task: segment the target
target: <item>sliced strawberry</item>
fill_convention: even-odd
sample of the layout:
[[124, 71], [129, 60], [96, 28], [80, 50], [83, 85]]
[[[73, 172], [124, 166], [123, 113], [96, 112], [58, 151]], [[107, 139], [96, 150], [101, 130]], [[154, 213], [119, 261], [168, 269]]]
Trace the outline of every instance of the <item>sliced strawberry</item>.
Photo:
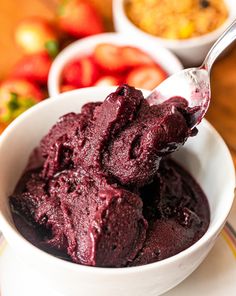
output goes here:
[[120, 81], [117, 77], [113, 76], [104, 76], [100, 78], [100, 80], [99, 78], [95, 84], [95, 86], [115, 86], [120, 84]]
[[122, 48], [118, 46], [110, 44], [105, 43], [101, 43], [96, 46], [94, 52], [94, 58], [97, 63], [101, 68], [105, 70], [114, 72], [115, 71], [125, 71], [127, 68], [126, 61], [123, 60], [122, 55]]
[[87, 87], [93, 85], [99, 76], [99, 74], [98, 70], [91, 57], [83, 57], [82, 59], [76, 60], [71, 61], [64, 69], [63, 74], [63, 83], [67, 84], [72, 85], [75, 87]]
[[81, 76], [82, 72], [80, 60], [73, 60], [65, 66], [64, 70], [63, 68], [62, 79], [63, 83], [66, 84], [72, 85], [75, 87], [81, 87]]
[[60, 92], [65, 92], [70, 91], [76, 89], [76, 87], [72, 85], [68, 84], [63, 84], [60, 88]]
[[120, 49], [122, 50], [121, 57], [122, 55], [122, 59], [126, 64], [126, 65], [130, 67], [134, 67], [142, 65], [153, 65], [154, 63], [153, 59], [150, 56], [139, 49], [134, 47], [128, 46], [124, 46]]
[[31, 82], [38, 84], [46, 85], [48, 77], [49, 70], [51, 66], [52, 62], [52, 60], [47, 53], [37, 53], [35, 54], [29, 55], [24, 57], [17, 63], [13, 69], [12, 75], [10, 76], [17, 78], [21, 78], [29, 80]]
[[71, 0], [69, 1], [63, 1], [58, 8], [58, 24], [61, 30], [77, 38], [83, 37], [104, 32], [104, 26], [101, 17], [92, 5], [86, 1], [78, 0]]
[[126, 83], [130, 85], [135, 87], [140, 88], [151, 90], [161, 83], [161, 82], [167, 78], [167, 76], [166, 72], [156, 65], [154, 66], [143, 66], [136, 68], [129, 73], [126, 80]]
[[80, 60], [82, 71], [81, 81], [82, 87], [85, 87], [92, 86], [98, 78], [99, 76], [99, 72], [97, 67], [94, 63], [93, 59], [90, 57], [85, 57]]
[[137, 48], [129, 46], [119, 46], [112, 44], [101, 43], [103, 44], [98, 44], [95, 48], [94, 53], [94, 57], [99, 66], [106, 70], [111, 71], [124, 71], [131, 67], [135, 67], [143, 65], [154, 65], [154, 62], [151, 57], [142, 51]]

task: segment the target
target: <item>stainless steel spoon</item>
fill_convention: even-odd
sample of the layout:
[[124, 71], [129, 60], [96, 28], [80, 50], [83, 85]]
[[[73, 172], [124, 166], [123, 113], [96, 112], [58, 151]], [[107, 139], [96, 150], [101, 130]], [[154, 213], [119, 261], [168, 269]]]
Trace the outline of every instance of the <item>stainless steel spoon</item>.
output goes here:
[[207, 111], [210, 103], [211, 92], [210, 81], [210, 74], [212, 66], [215, 61], [218, 57], [236, 38], [236, 19], [225, 31], [218, 39], [211, 48], [208, 53], [204, 61], [200, 67], [194, 68], [189, 68], [181, 71], [171, 76], [164, 81], [157, 87], [155, 88], [147, 98], [150, 105], [159, 104], [163, 102], [172, 97], [180, 96], [188, 101], [189, 107], [199, 107], [199, 110], [194, 114], [194, 118], [192, 120], [192, 128], [199, 124], [202, 119]]

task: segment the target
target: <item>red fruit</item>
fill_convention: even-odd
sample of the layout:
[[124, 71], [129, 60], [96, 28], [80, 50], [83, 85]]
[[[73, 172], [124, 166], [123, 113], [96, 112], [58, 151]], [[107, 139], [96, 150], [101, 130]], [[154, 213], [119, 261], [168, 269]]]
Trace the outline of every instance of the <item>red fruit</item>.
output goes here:
[[101, 43], [103, 44], [99, 44], [95, 47], [94, 54], [94, 58], [98, 65], [104, 69], [110, 71], [125, 71], [131, 67], [135, 67], [143, 65], [154, 65], [154, 62], [150, 56], [138, 49], [134, 47], [128, 46], [119, 46], [112, 44]]
[[12, 75], [10, 76], [17, 78], [21, 78], [29, 80], [31, 82], [38, 84], [46, 85], [48, 77], [49, 70], [51, 66], [52, 62], [52, 60], [47, 53], [37, 53], [35, 54], [29, 55], [24, 57], [17, 63], [13, 69]]
[[98, 70], [92, 58], [90, 57], [85, 57], [78, 60], [74, 60], [68, 64], [66, 66], [63, 71], [63, 83], [67, 84], [72, 85], [75, 87], [85, 87], [92, 86], [99, 76]]
[[81, 76], [82, 72], [81, 69], [81, 65], [80, 60], [73, 60], [65, 66], [64, 70], [63, 68], [62, 79], [63, 83], [75, 86], [76, 87], [81, 87]]
[[95, 84], [95, 86], [115, 86], [120, 84], [120, 80], [116, 77], [112, 76], [104, 76], [100, 78], [100, 80], [99, 78]]
[[135, 87], [140, 88], [151, 90], [154, 88], [164, 80], [167, 78], [167, 74], [161, 68], [156, 65], [154, 66], [142, 66], [135, 69], [131, 71], [128, 75], [126, 79], [126, 83], [130, 85]]
[[40, 88], [34, 84], [24, 79], [7, 79], [0, 84], [0, 98], [1, 98], [9, 93], [15, 93], [24, 97], [30, 97], [36, 101], [37, 102], [38, 102], [44, 99], [44, 95]]
[[66, 84], [62, 85], [60, 88], [60, 92], [65, 92], [70, 91], [75, 89], [77, 88], [72, 85]]
[[126, 65], [130, 67], [134, 67], [142, 65], [153, 65], [154, 63], [153, 59], [148, 55], [139, 49], [134, 47], [129, 46], [125, 46], [121, 48], [122, 52], [121, 55], [122, 55], [122, 59], [126, 64]]
[[61, 30], [77, 38], [83, 37], [104, 32], [104, 28], [101, 17], [90, 3], [87, 3], [87, 1], [77, 0], [66, 0], [68, 1], [63, 1], [58, 10], [59, 11], [58, 16], [58, 24]]
[[123, 60], [122, 53], [122, 48], [118, 46], [110, 44], [105, 43], [101, 43], [96, 46], [94, 52], [94, 58], [98, 65], [105, 70], [110, 71], [123, 71], [127, 69], [127, 66], [126, 61]]
[[94, 63], [93, 59], [89, 57], [88, 57], [80, 60], [82, 71], [81, 81], [82, 87], [92, 86], [97, 79], [99, 75], [99, 73], [97, 67]]
[[20, 79], [9, 79], [1, 83], [0, 88], [0, 122], [8, 123], [14, 119], [23, 112], [44, 98], [43, 92], [35, 85], [26, 80]]
[[30, 17], [25, 19], [19, 23], [15, 32], [15, 36], [16, 42], [26, 53], [30, 54], [32, 53], [45, 52], [49, 53], [53, 58], [58, 52], [58, 42], [56, 34], [53, 28], [50, 23], [46, 20], [42, 18], [38, 17]]

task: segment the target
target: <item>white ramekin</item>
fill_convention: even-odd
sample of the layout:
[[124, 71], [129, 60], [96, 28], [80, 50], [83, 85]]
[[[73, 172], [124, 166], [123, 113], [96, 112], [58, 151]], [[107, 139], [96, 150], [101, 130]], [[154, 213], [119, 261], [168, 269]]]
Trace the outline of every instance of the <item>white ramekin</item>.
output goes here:
[[190, 38], [182, 40], [173, 40], [157, 37], [147, 33], [143, 31], [133, 24], [127, 16], [124, 7], [124, 2], [127, 0], [113, 0], [113, 15], [114, 23], [116, 31], [121, 33], [139, 39], [141, 43], [145, 43], [147, 41], [163, 46], [169, 49], [175, 53], [181, 60], [186, 66], [196, 66], [200, 65], [207, 53], [210, 48], [216, 40], [236, 17], [236, 9], [235, 0], [225, 0], [225, 2], [228, 7], [229, 12], [229, 16], [222, 26], [214, 31], [204, 35], [198, 37]]
[[104, 43], [109, 43], [117, 45], [127, 45], [136, 47], [142, 50], [152, 57], [155, 62], [156, 62], [170, 75], [184, 68], [183, 67], [179, 60], [168, 50], [159, 45], [156, 45], [147, 41], [148, 42], [140, 42], [139, 38], [132, 37], [127, 37], [127, 35], [115, 33], [104, 33], [85, 38], [74, 42], [68, 46], [63, 50], [58, 55], [53, 62], [49, 73], [48, 82], [48, 88], [50, 96], [54, 96], [60, 93], [60, 85], [61, 81], [62, 71], [67, 63], [73, 59], [78, 58], [87, 54], [91, 54], [97, 44]]

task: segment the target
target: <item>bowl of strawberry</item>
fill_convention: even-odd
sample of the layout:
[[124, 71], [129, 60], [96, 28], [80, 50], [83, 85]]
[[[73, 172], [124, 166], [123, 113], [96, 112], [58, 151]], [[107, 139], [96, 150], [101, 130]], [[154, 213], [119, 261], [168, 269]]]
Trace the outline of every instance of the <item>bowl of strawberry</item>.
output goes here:
[[144, 44], [134, 38], [128, 38], [122, 34], [114, 33], [104, 33], [81, 39], [71, 44], [62, 51], [59, 54], [53, 62], [49, 73], [48, 84], [48, 88], [50, 96], [56, 95], [62, 92], [68, 91], [80, 88], [95, 86], [112, 86], [126, 83], [132, 86], [139, 88], [151, 90], [170, 75], [182, 69], [182, 64], [170, 51], [155, 44], [146, 42]]

